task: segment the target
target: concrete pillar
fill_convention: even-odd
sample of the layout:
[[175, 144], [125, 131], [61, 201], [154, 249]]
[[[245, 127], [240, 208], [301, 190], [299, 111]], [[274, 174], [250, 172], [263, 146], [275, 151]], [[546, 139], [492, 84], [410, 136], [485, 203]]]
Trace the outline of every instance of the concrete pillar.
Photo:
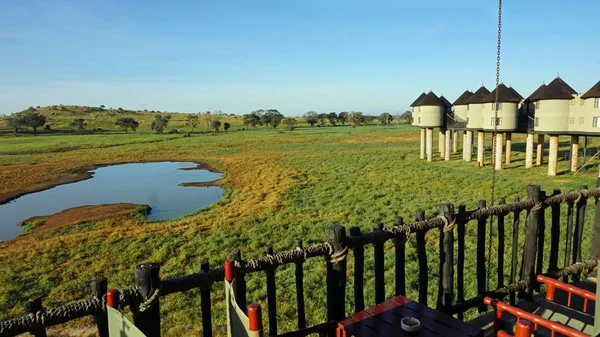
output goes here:
[[511, 160], [512, 140], [512, 135], [509, 131], [508, 133], [505, 133], [505, 138], [506, 154], [506, 158], [505, 165], [509, 165], [511, 164]]
[[578, 160], [579, 140], [579, 136], [571, 136], [571, 172], [576, 172], [578, 167]]
[[453, 143], [453, 148], [452, 152], [455, 153], [458, 151], [458, 141], [457, 134], [458, 136], [458, 131], [453, 131], [452, 139]]
[[477, 156], [477, 162], [478, 162], [480, 166], [484, 166], [485, 156], [485, 133], [482, 131], [478, 131]]
[[465, 161], [469, 162], [472, 160], [473, 142], [473, 131], [467, 131], [466, 136], [466, 141], [465, 145], [466, 151]]
[[427, 160], [428, 162], [432, 162], [433, 150], [433, 129], [431, 128], [427, 128], [426, 131], [426, 150]]
[[502, 133], [497, 133], [496, 136], [496, 146], [495, 161], [495, 169], [497, 170], [501, 170], [502, 168], [502, 162], [503, 142], [503, 138], [504, 138]]
[[526, 152], [525, 167], [530, 169], [533, 165], [533, 157], [534, 139], [534, 135], [529, 133], [527, 135], [526, 148]]
[[466, 150], [467, 152], [466, 145], [467, 144], [466, 137], [466, 131], [463, 131], [463, 140], [462, 144], [463, 156], [463, 160], [467, 161], [466, 160]]
[[420, 159], [425, 159], [425, 155], [426, 139], [426, 130], [423, 128], [421, 128], [420, 131]]
[[450, 161], [451, 153], [451, 143], [452, 131], [450, 130], [446, 130], [445, 150], [445, 156], [444, 156], [446, 161]]
[[556, 135], [550, 135], [549, 150], [548, 171], [548, 175], [551, 176], [556, 176], [557, 172], [558, 150], [558, 136]]
[[442, 159], [445, 158], [446, 139], [446, 132], [444, 129], [440, 129], [439, 134], [439, 142], [440, 152], [440, 156]]
[[544, 135], [542, 134], [538, 134], [537, 146], [536, 163], [537, 166], [541, 166], [543, 163], [543, 153], [544, 139]]

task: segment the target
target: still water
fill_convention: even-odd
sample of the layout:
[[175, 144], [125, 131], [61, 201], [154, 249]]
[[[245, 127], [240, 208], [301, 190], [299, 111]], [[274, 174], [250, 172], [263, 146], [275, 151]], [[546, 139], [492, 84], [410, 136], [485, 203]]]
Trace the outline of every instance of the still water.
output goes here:
[[70, 184], [62, 185], [46, 190], [26, 195], [0, 206], [0, 240], [6, 240], [13, 239], [21, 232], [21, 228], [16, 224], [33, 216], [49, 215], [74, 207], [89, 205], [124, 203], [147, 204], [153, 209], [147, 218], [150, 220], [161, 220], [179, 217], [193, 212], [200, 208], [213, 204], [222, 197], [223, 191], [220, 187], [215, 186], [205, 187], [183, 187], [178, 184], [185, 182], [207, 182], [219, 179], [223, 175], [205, 170], [180, 170], [184, 168], [192, 168], [198, 165], [190, 162], [160, 162], [156, 163], [146, 163], [126, 164], [103, 167], [92, 171], [93, 178]]

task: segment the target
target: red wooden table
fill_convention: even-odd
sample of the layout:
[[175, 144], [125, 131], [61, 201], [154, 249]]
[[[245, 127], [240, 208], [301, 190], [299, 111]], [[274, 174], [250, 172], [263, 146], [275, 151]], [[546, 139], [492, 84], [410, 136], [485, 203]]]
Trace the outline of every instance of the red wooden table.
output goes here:
[[[357, 313], [338, 323], [337, 333], [338, 337], [356, 336], [357, 337], [366, 337], [389, 336], [389, 337], [428, 336], [469, 337], [483, 337], [483, 331], [462, 321], [401, 296], [399, 296]], [[420, 330], [416, 332], [405, 332], [401, 327], [401, 319], [408, 316], [414, 317], [420, 320], [421, 324]]]

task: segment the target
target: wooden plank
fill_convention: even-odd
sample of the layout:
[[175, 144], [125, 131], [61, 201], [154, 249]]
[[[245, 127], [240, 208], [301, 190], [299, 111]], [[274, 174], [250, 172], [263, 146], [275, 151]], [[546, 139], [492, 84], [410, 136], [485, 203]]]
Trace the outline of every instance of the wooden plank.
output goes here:
[[[208, 337], [212, 337], [212, 325], [211, 302], [211, 294], [210, 287], [206, 287], [205, 289], [200, 289], [201, 299], [201, 312], [202, 316], [203, 336]], [[200, 272], [208, 274], [210, 271], [210, 266], [208, 261], [203, 261], [200, 266]]]
[[[461, 219], [457, 219], [458, 250], [457, 253], [457, 302], [461, 303], [465, 301], [464, 292], [464, 272], [465, 250], [465, 222]], [[459, 214], [465, 214], [466, 210], [466, 205], [460, 205], [458, 209]], [[459, 311], [458, 315], [458, 319], [463, 320], [464, 318], [464, 313]]]
[[[160, 289], [160, 279], [159, 275], [160, 269], [160, 265], [156, 263], [144, 263], [136, 266], [135, 275], [135, 282], [137, 290], [142, 297], [143, 301], [148, 301], [151, 296], [153, 295], [155, 290]], [[146, 337], [160, 337], [161, 328], [160, 327], [160, 309], [159, 304], [160, 300], [156, 300], [150, 307], [143, 312], [137, 310], [133, 312], [134, 323]]]
[[[354, 254], [354, 298], [355, 306], [354, 313], [362, 311], [365, 307], [364, 298], [364, 246], [358, 244], [353, 250]], [[362, 235], [359, 227], [350, 227], [350, 235], [354, 237], [359, 237]]]
[[[385, 287], [384, 264], [384, 242], [377, 242], [373, 244], [374, 252], [374, 264], [375, 294], [375, 299], [376, 303], [380, 303], [385, 301]], [[383, 222], [376, 222], [373, 226], [373, 231], [376, 232], [383, 230]]]
[[[235, 282], [233, 283], [234, 289], [233, 288], [237, 304], [243, 312], [247, 314], [247, 302], [246, 291], [247, 287], [246, 284], [244, 271], [239, 268], [235, 268], [234, 274]], [[235, 261], [239, 263], [243, 263], [241, 251], [239, 249], [235, 249], [230, 255], [231, 260]]]
[[[505, 235], [505, 231], [504, 216], [500, 214], [497, 218], [498, 230], [498, 239], [497, 256], [498, 260], [497, 269], [497, 288], [500, 288], [504, 286], [504, 257]], [[498, 204], [501, 205], [505, 205], [505, 199], [500, 197]], [[507, 151], [507, 160], [508, 162], [509, 155]]]
[[[108, 324], [108, 317], [106, 311], [103, 311], [93, 316], [93, 317], [98, 329], [98, 333], [100, 337], [109, 337]], [[108, 288], [107, 285], [107, 278], [101, 278], [93, 281], [92, 284], [92, 290], [93, 296], [101, 300], [107, 293]]]
[[[600, 201], [599, 203], [600, 198], [596, 197], [595, 200], [595, 205], [594, 209], [595, 211], [594, 216], [594, 220], [592, 234], [591, 244], [589, 254], [589, 259], [596, 259], [600, 250]], [[600, 178], [597, 178], [596, 187], [600, 187]], [[596, 271], [589, 274], [595, 277]]]
[[537, 185], [528, 185], [527, 189], [528, 195], [528, 200], [532, 201], [538, 206], [534, 206], [530, 211], [527, 218], [526, 227], [526, 233], [523, 254], [523, 271], [522, 280], [528, 280], [530, 285], [527, 292], [525, 294], [525, 298], [530, 301], [533, 299], [533, 288], [536, 283], [535, 276], [535, 261], [537, 252], [538, 232], [540, 213], [543, 212], [543, 207], [540, 203], [541, 195], [541, 188]]
[[482, 335], [482, 331], [471, 324], [460, 321], [448, 315], [441, 312], [415, 302], [409, 302], [404, 305], [405, 308], [409, 308], [419, 313], [421, 317], [425, 316], [433, 319], [438, 322], [442, 323], [448, 326], [454, 327], [470, 336], [475, 336]]
[[[397, 296], [406, 294], [406, 271], [405, 250], [406, 238], [393, 238], [393, 242], [395, 250], [395, 262], [394, 266], [395, 272], [395, 290], [394, 294]], [[403, 225], [403, 217], [395, 217], [394, 222], [394, 226], [398, 227]]]
[[[277, 300], [276, 291], [275, 272], [275, 268], [267, 268], [265, 271], [266, 276], [267, 296], [268, 307], [269, 329], [269, 335], [277, 335], [277, 311], [276, 306]], [[266, 246], [264, 254], [265, 256], [270, 255], [270, 256], [274, 255], [273, 246]]]
[[[511, 262], [510, 283], [513, 284], [516, 282], [516, 275], [518, 260], [518, 241], [520, 221], [520, 211], [514, 211], [513, 214], [512, 244]], [[515, 293], [511, 293], [509, 297], [509, 301], [511, 305], [515, 305], [516, 302]], [[514, 201], [516, 202], [520, 201], [519, 197], [515, 197]]]
[[[586, 210], [587, 204], [587, 198], [582, 195], [579, 200], [576, 204], [576, 223], [575, 230], [573, 236], [573, 258], [572, 263], [581, 262], [582, 260], [582, 243], [584, 227]], [[575, 282], [579, 281], [580, 279], [579, 275], [573, 275], [571, 279]], [[587, 189], [587, 186], [580, 186], [580, 189]]]
[[[304, 275], [302, 262], [296, 262], [295, 265], [296, 294], [298, 315], [297, 313], [297, 323], [298, 329], [302, 329], [306, 327], [305, 306], [304, 296], [303, 275]], [[302, 239], [296, 239], [295, 243], [296, 249], [303, 249], [303, 244]]]
[[[421, 230], [416, 232], [417, 255], [419, 267], [419, 272], [418, 276], [419, 284], [419, 294], [418, 301], [423, 304], [427, 305], [428, 277], [428, 270], [425, 237], [426, 232]], [[425, 219], [425, 212], [422, 210], [418, 210], [417, 213], [416, 220], [421, 221]]]
[[[338, 261], [332, 261], [327, 258], [327, 276], [326, 280], [327, 288], [327, 321], [341, 321], [345, 316], [345, 296], [347, 259], [345, 258]], [[334, 249], [334, 254], [343, 252], [346, 248], [346, 234], [345, 227], [336, 224], [327, 228], [326, 233], [327, 242], [331, 244]]]
[[[567, 211], [567, 224], [565, 238], [566, 238], [565, 243], [565, 249], [564, 262], [563, 267], [568, 267], [571, 263], [569, 262], [571, 253], [571, 249], [573, 233], [573, 214], [574, 214], [573, 210], [574, 202], [569, 200], [567, 203], [568, 206]], [[569, 276], [563, 276], [563, 282], [568, 283], [569, 281]]]
[[[443, 260], [439, 261], [442, 266], [442, 273], [441, 275], [443, 292], [442, 307], [445, 312], [450, 312], [454, 295], [454, 237], [453, 226], [449, 228], [445, 228], [442, 230], [443, 234]], [[455, 222], [454, 206], [451, 204], [441, 204], [439, 208], [440, 214], [446, 217], [450, 225]]]
[[[485, 245], [486, 243], [486, 230], [487, 218], [484, 217], [478, 220], [477, 232], [476, 249], [477, 254], [476, 259], [477, 292], [478, 296], [486, 293], [486, 282], [487, 278], [486, 259]], [[479, 209], [486, 208], [486, 200], [479, 200]], [[486, 307], [482, 302], [478, 309], [480, 313], [484, 312], [486, 309]]]
[[[560, 233], [560, 204], [556, 204], [551, 206], [551, 237], [549, 263], [548, 272], [558, 270], [558, 257], [559, 253]], [[552, 196], [561, 194], [560, 189], [554, 189]]]
[[[544, 208], [539, 212], [538, 225], [538, 243], [536, 263], [536, 267], [535, 272], [536, 276], [543, 273], [543, 259], [544, 255], [545, 233], [545, 210]], [[542, 191], [541, 192], [540, 200], [542, 201], [546, 199], [546, 192]], [[540, 290], [540, 284], [536, 282], [535, 285], [535, 290], [539, 292]]]

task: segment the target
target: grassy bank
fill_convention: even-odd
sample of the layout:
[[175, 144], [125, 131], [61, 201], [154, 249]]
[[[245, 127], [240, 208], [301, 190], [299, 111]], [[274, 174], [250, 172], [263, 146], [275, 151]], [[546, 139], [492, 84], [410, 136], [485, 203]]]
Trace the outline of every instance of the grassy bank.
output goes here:
[[[230, 250], [241, 247], [245, 257], [261, 256], [264, 245], [272, 244], [276, 251], [291, 249], [295, 238], [303, 238], [306, 244], [323, 241], [325, 228], [332, 223], [361, 226], [367, 232], [377, 220], [390, 224], [397, 214], [411, 221], [417, 208], [425, 209], [428, 217], [437, 215], [437, 203], [450, 202], [475, 208], [479, 199], [490, 199], [491, 170], [461, 161], [461, 153], [453, 154], [452, 161], [425, 162], [419, 159], [418, 129], [404, 126], [358, 127], [301, 128], [294, 132], [252, 131], [187, 136], [146, 134], [30, 136], [0, 138], [0, 195], [47, 184], [51, 180], [78, 174], [90, 166], [127, 162], [173, 160], [206, 162], [225, 174], [222, 184], [227, 190], [224, 199], [211, 207], [179, 219], [157, 222], [102, 220], [28, 235], [0, 245], [0, 319], [23, 314], [26, 299], [34, 295], [44, 295], [48, 306], [88, 296], [91, 279], [102, 275], [108, 277], [110, 287], [123, 288], [133, 286], [134, 264], [151, 261], [161, 262], [163, 278], [197, 271], [200, 260], [208, 260], [213, 267], [221, 264]], [[546, 166], [524, 170], [523, 137], [514, 135], [513, 165], [498, 173], [497, 196], [511, 199], [517, 195], [524, 198], [526, 184], [540, 184], [550, 193], [554, 187], [564, 191], [584, 185], [595, 186], [596, 169], [575, 177], [569, 174], [548, 178]], [[199, 296], [195, 291], [183, 294], [171, 295], [161, 301], [165, 334], [174, 336], [199, 332]], [[309, 325], [325, 319], [324, 294], [325, 267], [322, 260], [315, 259], [306, 265], [305, 287]], [[295, 320], [293, 269], [280, 268], [277, 275], [281, 332], [293, 329]], [[414, 274], [416, 255], [411, 237], [407, 251], [409, 297], [416, 298], [418, 283]], [[264, 275], [252, 275], [248, 281], [248, 301], [265, 301]], [[430, 233], [430, 271], [437, 270], [436, 233]], [[224, 307], [218, 303], [213, 310], [218, 328], [224, 331]], [[467, 244], [467, 268], [474, 270], [474, 239]], [[212, 294], [216, 302], [223, 298], [223, 289], [217, 285]], [[475, 294], [474, 279], [469, 278], [467, 297]], [[367, 305], [374, 303], [373, 292], [367, 291]], [[568, 163], [561, 159], [558, 170], [566, 171]], [[373, 289], [373, 279], [367, 276], [366, 289]], [[431, 287], [430, 294], [433, 303], [437, 287]], [[561, 155], [567, 150], [567, 143], [561, 143]], [[390, 296], [393, 289], [391, 280], [386, 290]], [[373, 261], [368, 248], [367, 267]], [[391, 269], [391, 253], [385, 267]], [[475, 233], [472, 225], [467, 233]]]

